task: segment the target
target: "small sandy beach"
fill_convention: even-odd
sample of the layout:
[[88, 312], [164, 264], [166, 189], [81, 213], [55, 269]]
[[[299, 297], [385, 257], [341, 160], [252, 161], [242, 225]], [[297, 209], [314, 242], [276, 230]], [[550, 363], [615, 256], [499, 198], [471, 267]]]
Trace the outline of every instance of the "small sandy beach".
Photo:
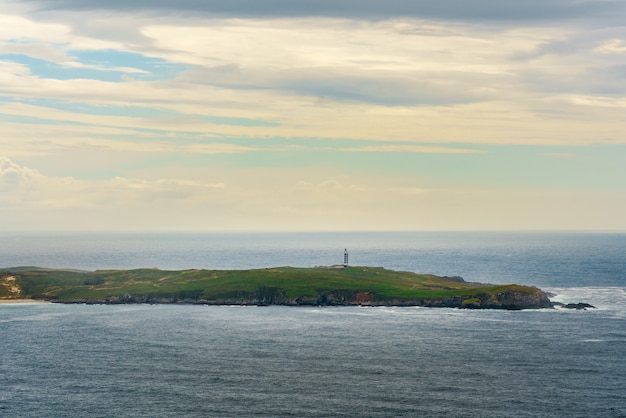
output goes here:
[[0, 304], [11, 303], [24, 303], [41, 302], [45, 302], [41, 300], [31, 299], [0, 299]]

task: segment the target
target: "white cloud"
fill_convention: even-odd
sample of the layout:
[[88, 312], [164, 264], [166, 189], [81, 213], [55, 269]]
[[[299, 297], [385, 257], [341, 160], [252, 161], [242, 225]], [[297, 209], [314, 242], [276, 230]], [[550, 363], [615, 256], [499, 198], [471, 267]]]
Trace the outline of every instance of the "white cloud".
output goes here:
[[[34, 103], [2, 105], [2, 113], [84, 124], [96, 135], [106, 135], [113, 130], [135, 130], [158, 129], [175, 133], [203, 132], [211, 136], [348, 138], [417, 143], [542, 144], [589, 143], [601, 138], [613, 142], [624, 141], [625, 122], [612, 113], [594, 112], [590, 119], [580, 100], [553, 100], [589, 83], [588, 73], [594, 53], [584, 49], [568, 55], [541, 52], [546, 44], [572, 41], [573, 27], [508, 27], [403, 19], [376, 21], [307, 18], [291, 19], [236, 19], [168, 18], [157, 16], [110, 13], [88, 37], [80, 33], [79, 11], [70, 14], [42, 15], [66, 23], [53, 25], [51, 41], [41, 35], [52, 23], [27, 20], [35, 37], [24, 45], [24, 52], [69, 66], [91, 68], [99, 66], [79, 62], [71, 56], [71, 48], [99, 49], [107, 41], [107, 22], [141, 32], [141, 36], [117, 37], [108, 47], [162, 59], [170, 63], [190, 65], [191, 69], [174, 80], [154, 82], [134, 81], [116, 83], [93, 80], [53, 80], [30, 74], [26, 65], [6, 63], [0, 77], [0, 87], [5, 94]], [[33, 105], [41, 98], [97, 105], [130, 105], [175, 111], [182, 117], [147, 116], [143, 118], [84, 114]], [[249, 126], [212, 123], [201, 118], [202, 114], [274, 122], [277, 126]], [[603, 106], [603, 101], [620, 103], [620, 98], [598, 95], [598, 100], [584, 102], [584, 106]], [[569, 122], [539, 110], [559, 105], [559, 112], [571, 114]], [[71, 137], [76, 126], [55, 127], [61, 137]], [[141, 72], [131, 66], [117, 66], [112, 69]], [[20, 46], [5, 42], [4, 47], [14, 50]], [[614, 79], [613, 86], [624, 84]]]
[[71, 31], [69, 26], [59, 23], [46, 23], [34, 21], [18, 15], [0, 14], [0, 39], [6, 40], [39, 41], [44, 40], [50, 43], [63, 43], [68, 40]]
[[564, 96], [565, 99], [576, 105], [588, 107], [605, 108], [622, 108], [626, 107], [626, 97], [606, 97], [600, 96], [578, 95], [573, 95], [569, 96]]
[[6, 61], [0, 61], [0, 83], [8, 84], [15, 79], [15, 76], [24, 76], [30, 74], [30, 69], [27, 65], [16, 62]]
[[571, 190], [495, 187], [443, 188], [421, 187], [417, 180], [398, 175], [382, 177], [375, 173], [351, 174], [313, 168], [270, 169], [260, 168], [171, 170], [177, 176], [153, 177], [167, 173], [160, 169], [141, 176], [116, 177], [104, 180], [79, 180], [69, 177], [49, 177], [33, 169], [21, 166], [4, 157], [0, 163], [3, 185], [10, 184], [11, 189], [0, 188], [0, 229], [94, 229], [291, 230], [339, 230], [343, 229], [422, 230], [495, 229], [565, 229], [584, 224], [584, 229], [608, 229], [626, 225], [615, 222], [626, 209], [624, 194], [616, 191]]
[[[482, 74], [491, 76], [508, 75], [511, 69], [506, 57], [533, 50], [552, 36], [551, 32], [509, 31], [486, 31], [468, 26], [451, 31], [446, 27], [433, 28], [433, 24], [417, 21], [385, 21], [377, 23], [322, 19], [301, 20], [276, 20], [272, 21], [238, 20], [210, 21], [194, 26], [148, 26], [141, 30], [162, 49], [162, 56], [170, 60], [206, 68], [208, 75], [219, 75], [218, 79], [208, 77], [205, 82], [217, 85], [234, 85], [279, 88], [284, 80], [326, 76], [328, 84], [335, 77], [344, 82], [351, 77], [389, 85], [389, 80], [399, 79], [405, 88], [416, 85], [424, 88], [422, 74], [427, 77], [429, 83], [446, 85], [472, 74]], [[210, 70], [231, 70], [217, 74]], [[385, 96], [382, 89], [379, 94]]]
[[0, 54], [15, 54], [26, 55], [35, 58], [47, 61], [60, 63], [72, 61], [71, 59], [66, 53], [63, 47], [58, 47], [60, 46], [41, 42], [42, 41], [38, 40], [32, 43], [20, 42], [0, 42]]
[[209, 183], [186, 179], [158, 179], [152, 180], [117, 177], [107, 180], [80, 180], [70, 177], [51, 177], [43, 175], [38, 171], [15, 163], [3, 155], [0, 159], [0, 201], [16, 206], [23, 205], [25, 209], [34, 207], [60, 209], [93, 209], [100, 206], [111, 208], [128, 205], [133, 206], [130, 210], [140, 210], [146, 206], [155, 202], [168, 202], [172, 203], [203, 200], [207, 198], [207, 194], [226, 189], [226, 185], [221, 182]]
[[[475, 228], [520, 225], [542, 228], [541, 209], [554, 224], [563, 224], [557, 213], [575, 207], [588, 225], [601, 225], [582, 206], [586, 192], [574, 183], [562, 203], [540, 204], [549, 192], [494, 187], [486, 168], [470, 166], [477, 159], [465, 158], [463, 168], [475, 171], [473, 189], [438, 188], [434, 185], [467, 184], [463, 169], [453, 167], [439, 178], [426, 178], [414, 167], [391, 164], [404, 159], [387, 153], [440, 154], [439, 159], [488, 151], [480, 159], [497, 168], [500, 155], [514, 153], [507, 145], [563, 145], [557, 158], [569, 157], [571, 146], [626, 143], [626, 80], [623, 73], [624, 35], [622, 27], [564, 19], [569, 15], [600, 17], [606, 2], [549, 1], [553, 19], [539, 19], [546, 1], [521, 5], [499, 4], [497, 19], [489, 20], [459, 1], [457, 10], [445, 11], [439, 3], [420, 2], [419, 9], [430, 13], [372, 18], [383, 6], [367, 2], [360, 16], [336, 3], [325, 2], [323, 19], [304, 12], [263, 11], [250, 2], [244, 19], [233, 10], [225, 15], [170, 13], [172, 2], [75, 2], [69, 0], [41, 2], [0, 0], [0, 9], [12, 12], [0, 15], [0, 54], [11, 54], [0, 63], [0, 150], [26, 166], [2, 159], [1, 203], [2, 223], [21, 219], [24, 225], [84, 225], [98, 219], [102, 227], [245, 228], [351, 227], [451, 229], [471, 225]], [[623, 208], [623, 198], [587, 192], [609, 207]], [[348, 164], [319, 159], [334, 148]], [[356, 168], [358, 161], [381, 161], [375, 172]], [[98, 52], [105, 48], [112, 60], [97, 62]], [[199, 2], [182, 1], [179, 8], [191, 11]], [[107, 69], [118, 73], [99, 79], [102, 72], [77, 70]], [[52, 63], [57, 73], [48, 73], [38, 60]], [[161, 71], [151, 60], [182, 72]], [[513, 18], [512, 11], [525, 13], [525, 19]], [[159, 81], [140, 77], [151, 71]], [[426, 161], [428, 156], [413, 155], [414, 159]], [[94, 14], [92, 7], [108, 9]], [[583, 150], [575, 156], [584, 162]]]
[[611, 39], [606, 41], [595, 49], [596, 52], [603, 54], [626, 54], [626, 41], [619, 39]]
[[0, 156], [0, 190], [9, 191], [24, 187], [29, 188], [37, 186], [44, 177], [37, 171], [26, 167], [19, 166], [5, 156]]

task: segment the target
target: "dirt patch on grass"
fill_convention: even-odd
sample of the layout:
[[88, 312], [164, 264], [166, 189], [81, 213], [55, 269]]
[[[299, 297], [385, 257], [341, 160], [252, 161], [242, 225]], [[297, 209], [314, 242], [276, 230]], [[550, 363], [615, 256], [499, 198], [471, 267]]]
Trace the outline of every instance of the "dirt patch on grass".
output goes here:
[[16, 299], [22, 294], [21, 289], [16, 282], [16, 278], [13, 276], [8, 276], [0, 278], [0, 300], [12, 299]]

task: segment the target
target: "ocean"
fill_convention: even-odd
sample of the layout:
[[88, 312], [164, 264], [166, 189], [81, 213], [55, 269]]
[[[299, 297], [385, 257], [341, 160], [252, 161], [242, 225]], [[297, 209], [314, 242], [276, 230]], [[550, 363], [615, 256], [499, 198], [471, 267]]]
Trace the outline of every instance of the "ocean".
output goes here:
[[182, 269], [191, 268], [234, 269], [280, 266], [309, 266], [342, 264], [344, 248], [348, 250], [350, 264], [462, 277], [469, 281], [534, 285], [554, 294], [553, 300], [564, 302], [588, 302], [598, 310], [474, 311], [435, 308], [281, 307], [252, 307], [161, 305], [63, 305], [43, 303], [0, 304], [0, 417], [285, 417], [626, 417], [626, 233], [528, 232], [195, 233], [116, 233], [8, 232], [0, 234], [0, 267], [31, 266], [83, 269], [140, 268]]

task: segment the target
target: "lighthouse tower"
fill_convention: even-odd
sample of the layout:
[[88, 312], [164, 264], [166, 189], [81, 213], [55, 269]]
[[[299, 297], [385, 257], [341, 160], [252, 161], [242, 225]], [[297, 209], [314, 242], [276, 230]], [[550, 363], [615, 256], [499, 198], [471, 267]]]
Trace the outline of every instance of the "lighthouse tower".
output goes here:
[[343, 267], [346, 268], [348, 267], [348, 252], [346, 248], [344, 251], [344, 258]]

